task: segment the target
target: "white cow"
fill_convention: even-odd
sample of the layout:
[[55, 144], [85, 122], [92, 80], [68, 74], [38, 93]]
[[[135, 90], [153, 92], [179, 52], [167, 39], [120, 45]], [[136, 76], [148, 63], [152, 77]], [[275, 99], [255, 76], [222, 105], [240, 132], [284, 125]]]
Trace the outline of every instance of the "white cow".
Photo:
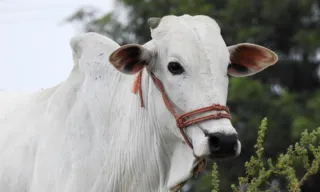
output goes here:
[[[169, 112], [170, 106], [177, 115], [215, 104], [226, 105], [228, 85], [228, 74], [232, 76], [245, 76], [254, 74], [277, 62], [277, 55], [269, 49], [253, 44], [239, 44], [227, 47], [220, 34], [220, 28], [214, 20], [205, 16], [197, 16], [183, 15], [149, 19], [152, 39], [144, 45], [132, 44], [121, 47], [110, 39], [95, 33], [87, 33], [76, 36], [70, 42], [73, 52], [74, 66], [68, 78], [57, 86], [28, 95], [15, 96], [8, 93], [1, 94], [0, 121], [0, 192], [162, 192], [169, 191], [190, 178], [193, 169], [204, 158], [225, 158], [239, 155], [241, 147], [236, 131], [228, 118], [228, 113], [215, 111], [219, 108], [211, 108], [211, 112], [196, 114], [194, 118], [210, 115], [215, 119], [197, 122], [184, 127], [186, 138], [179, 131], [174, 116]], [[139, 72], [142, 81], [136, 81], [135, 88], [141, 92], [137, 95], [132, 93], [132, 88], [136, 75], [130, 75]], [[164, 100], [167, 98], [172, 103], [166, 107]], [[156, 83], [162, 82], [164, 90]], [[144, 106], [141, 107], [140, 96], [142, 97]]]

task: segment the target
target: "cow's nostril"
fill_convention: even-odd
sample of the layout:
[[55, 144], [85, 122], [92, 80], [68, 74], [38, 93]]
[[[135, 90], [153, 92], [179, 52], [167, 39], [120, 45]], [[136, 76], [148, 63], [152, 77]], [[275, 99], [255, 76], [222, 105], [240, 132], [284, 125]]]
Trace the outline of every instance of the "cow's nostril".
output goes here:
[[209, 139], [209, 144], [211, 152], [216, 152], [220, 150], [220, 139], [216, 136], [210, 136]]

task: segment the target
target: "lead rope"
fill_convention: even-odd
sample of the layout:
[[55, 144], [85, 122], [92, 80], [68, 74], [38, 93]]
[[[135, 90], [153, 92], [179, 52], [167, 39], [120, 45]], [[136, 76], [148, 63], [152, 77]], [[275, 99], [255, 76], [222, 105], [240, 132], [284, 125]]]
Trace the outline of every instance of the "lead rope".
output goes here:
[[138, 94], [137, 93], [139, 90], [140, 103], [141, 107], [144, 107], [143, 97], [142, 94], [141, 81], [142, 75], [142, 71], [140, 71], [137, 77], [136, 77], [132, 91], [134, 94]]
[[[183, 128], [196, 123], [213, 119], [219, 119], [224, 118], [231, 119], [230, 112], [228, 107], [217, 104], [199, 109], [179, 115], [176, 114], [167, 96], [166, 96], [164, 88], [160, 80], [151, 72], [150, 72], [153, 80], [160, 92], [164, 101], [166, 107], [169, 111], [174, 117], [176, 121], [176, 124], [180, 131], [184, 139], [190, 148], [193, 149], [192, 144], [183, 130]], [[141, 107], [145, 107], [144, 106], [141, 83], [142, 75], [143, 70], [141, 70], [135, 80], [132, 92], [136, 95], [139, 91], [140, 103]], [[202, 159], [196, 166], [193, 171], [193, 175], [194, 175], [200, 172], [204, 169], [206, 163], [206, 159]], [[200, 117], [192, 119], [187, 119], [193, 116], [202, 113], [208, 112], [211, 111], [218, 111], [218, 113]], [[186, 181], [174, 187], [174, 191], [179, 191], [187, 181]], [[223, 110], [227, 113], [222, 113]]]

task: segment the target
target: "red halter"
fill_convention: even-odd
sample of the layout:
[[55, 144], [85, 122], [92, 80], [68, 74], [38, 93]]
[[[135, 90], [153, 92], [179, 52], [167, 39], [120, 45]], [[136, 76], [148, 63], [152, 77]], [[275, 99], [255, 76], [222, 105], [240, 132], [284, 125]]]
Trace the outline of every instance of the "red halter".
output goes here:
[[[231, 119], [230, 112], [228, 108], [228, 107], [217, 104], [195, 110], [185, 113], [181, 115], [176, 114], [170, 102], [170, 101], [166, 95], [164, 88], [160, 80], [151, 72], [150, 73], [155, 84], [159, 90], [161, 94], [166, 107], [176, 120], [176, 124], [180, 131], [187, 144], [193, 149], [193, 147], [190, 141], [187, 136], [183, 130], [183, 128], [196, 123], [213, 119], [219, 119], [224, 118]], [[136, 94], [139, 90], [140, 101], [141, 103], [141, 107], [144, 107], [142, 92], [141, 83], [142, 74], [142, 70], [141, 70], [138, 75], [133, 88], [133, 92]], [[190, 119], [190, 117], [201, 113], [209, 112], [210, 111], [219, 111], [219, 113]], [[222, 111], [224, 111], [227, 113], [222, 113]]]

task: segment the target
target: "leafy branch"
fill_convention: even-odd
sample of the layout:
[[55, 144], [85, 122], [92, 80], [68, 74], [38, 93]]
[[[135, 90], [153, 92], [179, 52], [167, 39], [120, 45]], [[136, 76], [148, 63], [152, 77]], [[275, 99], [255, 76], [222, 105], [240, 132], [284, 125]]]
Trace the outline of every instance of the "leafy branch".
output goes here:
[[[238, 184], [232, 184], [231, 187], [234, 192], [258, 192], [263, 191], [267, 192], [276, 191], [280, 191], [279, 187], [269, 182], [272, 176], [284, 177], [287, 182], [287, 188], [289, 192], [300, 192], [303, 184], [309, 177], [319, 172], [320, 156], [320, 127], [310, 132], [310, 134], [306, 129], [301, 135], [300, 140], [293, 145], [289, 146], [286, 152], [279, 155], [275, 163], [270, 158], [266, 160], [263, 156], [264, 154], [264, 147], [263, 147], [265, 135], [267, 130], [267, 118], [264, 118], [258, 130], [258, 134], [257, 141], [254, 147], [255, 153], [245, 164], [245, 176], [238, 178]], [[217, 192], [219, 189], [218, 168], [216, 164], [214, 164], [212, 174], [213, 181], [212, 182], [213, 188], [212, 192]], [[301, 178], [297, 177], [296, 168], [300, 166], [304, 169], [304, 174]]]

